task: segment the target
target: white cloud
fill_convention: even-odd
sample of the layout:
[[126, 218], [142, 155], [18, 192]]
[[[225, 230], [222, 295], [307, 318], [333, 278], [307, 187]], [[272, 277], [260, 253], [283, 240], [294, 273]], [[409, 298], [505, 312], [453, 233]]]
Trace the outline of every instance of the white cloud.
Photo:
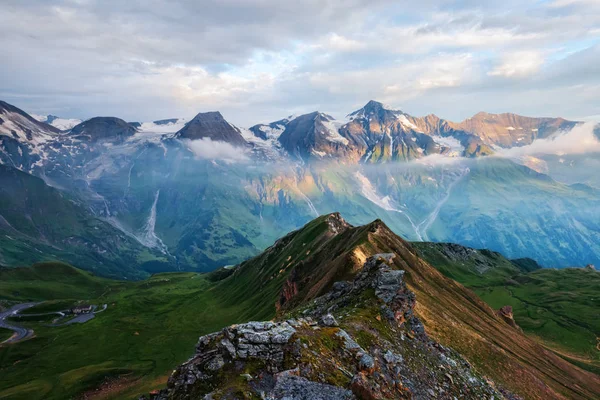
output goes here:
[[407, 0], [301, 0], [294, 2], [267, 0], [153, 0], [150, 5], [146, 1], [27, 0], [5, 0], [0, 7], [0, 98], [42, 115], [50, 113], [68, 118], [113, 115], [132, 121], [191, 116], [200, 111], [220, 110], [234, 123], [243, 126], [318, 109], [343, 116], [371, 98], [405, 105], [407, 113], [424, 114], [432, 112], [449, 119], [460, 119], [481, 111], [510, 111], [522, 114], [576, 116], [598, 114], [600, 76], [597, 72], [600, 50], [595, 44], [600, 23], [600, 8], [595, 0], [558, 0], [551, 2], [507, 0], [499, 4], [490, 0], [467, 2], [424, 0], [416, 4]]
[[244, 150], [229, 143], [220, 141], [213, 141], [209, 137], [191, 141], [189, 140], [183, 141], [198, 159], [219, 160], [229, 163], [236, 163], [248, 161], [248, 156]]
[[344, 52], [362, 50], [367, 48], [367, 43], [362, 42], [339, 35], [335, 33], [330, 33], [327, 37], [325, 44], [325, 49], [328, 50], [339, 51]]
[[540, 52], [532, 51], [518, 51], [520, 52], [511, 53], [503, 56], [501, 62], [492, 69], [488, 74], [491, 76], [499, 76], [509, 78], [530, 76], [536, 74], [540, 69], [544, 62], [544, 58]]
[[529, 145], [507, 149], [503, 149], [497, 152], [497, 155], [507, 157], [518, 157], [551, 154], [556, 155], [593, 153], [600, 152], [600, 139], [594, 135], [595, 122], [587, 122], [576, 126], [572, 130], [560, 133], [549, 138], [535, 140]]

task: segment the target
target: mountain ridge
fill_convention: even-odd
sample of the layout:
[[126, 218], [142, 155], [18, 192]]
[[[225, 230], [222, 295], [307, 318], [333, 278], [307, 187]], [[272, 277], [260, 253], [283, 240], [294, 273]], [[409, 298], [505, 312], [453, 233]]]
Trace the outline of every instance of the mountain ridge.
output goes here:
[[[337, 159], [348, 163], [369, 162], [406, 161], [432, 154], [453, 154], [469, 157], [485, 156], [495, 153], [494, 147], [508, 148], [530, 144], [538, 138], [547, 138], [559, 132], [573, 128], [578, 122], [560, 118], [540, 117], [527, 117], [512, 113], [491, 114], [486, 112], [478, 112], [471, 117], [459, 122], [444, 119], [432, 114], [418, 118], [374, 100], [370, 100], [363, 107], [348, 114], [345, 120], [339, 120], [317, 111], [293, 118], [289, 117], [266, 124], [257, 124], [248, 129], [253, 135], [263, 140], [274, 139], [285, 149], [288, 155], [306, 161], [328, 159]], [[214, 141], [224, 141], [239, 147], [253, 146], [243, 136], [240, 129], [226, 121], [219, 111], [200, 112], [176, 133], [175, 137], [193, 140], [207, 137]], [[178, 119], [167, 119], [152, 122], [158, 127], [174, 123]], [[456, 144], [449, 145], [447, 139], [457, 140]], [[143, 127], [138, 123], [137, 130]]]
[[[424, 260], [420, 259], [411, 245], [391, 232], [381, 220], [357, 227], [350, 226], [338, 213], [320, 216], [302, 228], [283, 237], [260, 255], [241, 264], [224, 276], [221, 272], [216, 272], [221, 286], [240, 287], [239, 297], [251, 289], [264, 305], [270, 303], [276, 309], [277, 321], [313, 316], [316, 321], [325, 316], [318, 311], [314, 315], [304, 309], [330, 310], [342, 327], [353, 326], [357, 321], [332, 307], [330, 301], [344, 295], [353, 286], [352, 281], [366, 271], [362, 266], [372, 255], [394, 253], [384, 263], [394, 270], [402, 271], [403, 280], [416, 297], [415, 315], [422, 320], [428, 336], [462, 354], [479, 371], [509, 390], [527, 398], [593, 398], [600, 390], [600, 378], [571, 365], [534, 342], [508, 324], [473, 293], [460, 284], [445, 277]], [[219, 382], [202, 392], [185, 392], [185, 386], [176, 383], [183, 378], [178, 370], [168, 385], [180, 395], [155, 398], [180, 398], [187, 393], [206, 394], [221, 387]], [[371, 311], [363, 316], [362, 329], [374, 329], [379, 323]], [[208, 359], [201, 356], [200, 360], [192, 361], [181, 368], [195, 368]], [[566, 390], [560, 382], [578, 382]], [[353, 309], [348, 304], [343, 301], [342, 310]], [[201, 337], [198, 354], [203, 353]], [[408, 335], [419, 336], [416, 330]], [[343, 369], [353, 370], [344, 363]], [[308, 376], [303, 373], [300, 364], [300, 376]], [[211, 341], [214, 336], [209, 335], [206, 340]], [[279, 368], [271, 373], [283, 371]], [[484, 359], [477, 355], [486, 354]]]

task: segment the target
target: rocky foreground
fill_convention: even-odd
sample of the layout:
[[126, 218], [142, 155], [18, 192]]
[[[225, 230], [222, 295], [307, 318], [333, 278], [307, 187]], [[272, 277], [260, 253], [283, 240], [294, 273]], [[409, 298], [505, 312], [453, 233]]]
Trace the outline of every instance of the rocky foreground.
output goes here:
[[174, 371], [168, 382], [167, 388], [140, 398], [145, 400], [262, 398], [267, 399], [458, 399], [518, 399], [478, 373], [456, 352], [433, 341], [426, 334], [422, 323], [413, 313], [416, 302], [415, 294], [407, 288], [403, 278], [405, 272], [390, 267], [393, 254], [379, 254], [368, 259], [361, 271], [352, 282], [336, 282], [329, 292], [277, 322], [251, 322], [232, 326], [200, 338], [193, 357]]

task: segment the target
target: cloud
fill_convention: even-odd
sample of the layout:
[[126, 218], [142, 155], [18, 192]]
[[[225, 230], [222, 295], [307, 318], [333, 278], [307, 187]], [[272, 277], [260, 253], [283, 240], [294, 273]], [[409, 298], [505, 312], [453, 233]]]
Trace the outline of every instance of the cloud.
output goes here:
[[413, 115], [433, 113], [454, 120], [465, 118], [483, 109], [490, 112], [510, 111], [528, 115], [560, 115], [566, 117], [597, 114], [600, 91], [598, 32], [600, 9], [594, 0], [559, 0], [548, 2], [507, 0], [501, 4], [490, 0], [458, 2], [447, 0], [423, 0], [417, 4], [406, 0], [301, 0], [294, 2], [267, 0], [145, 0], [118, 1], [114, 0], [5, 0], [0, 7], [0, 98], [37, 114], [51, 113], [68, 118], [87, 118], [98, 115], [113, 115], [129, 120], [147, 121], [163, 118], [190, 117], [201, 111], [220, 109], [236, 125], [246, 126], [316, 109], [342, 116], [373, 98], [400, 105]]
[[572, 155], [579, 154], [596, 153], [600, 152], [600, 139], [596, 136], [594, 131], [599, 126], [594, 122], [587, 122], [578, 125], [569, 131], [562, 132], [549, 138], [535, 140], [529, 145], [500, 150], [496, 154], [500, 156], [513, 158], [517, 157], [541, 155]]
[[525, 77], [533, 75], [537, 73], [544, 62], [544, 58], [539, 52], [533, 51], [520, 51], [503, 56], [501, 63], [496, 66], [487, 74], [491, 76], [500, 76], [508, 78], [519, 77]]
[[249, 157], [243, 149], [234, 146], [229, 143], [220, 141], [212, 141], [209, 137], [196, 140], [185, 140], [184, 142], [188, 148], [192, 151], [197, 158], [212, 160], [220, 160], [229, 163], [234, 163], [245, 162], [249, 160]]

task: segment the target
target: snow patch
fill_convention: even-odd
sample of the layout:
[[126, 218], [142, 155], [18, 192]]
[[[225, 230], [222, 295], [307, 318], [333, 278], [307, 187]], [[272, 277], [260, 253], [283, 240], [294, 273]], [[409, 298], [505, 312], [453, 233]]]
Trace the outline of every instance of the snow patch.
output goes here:
[[143, 229], [142, 235], [139, 239], [141, 243], [150, 248], [156, 248], [160, 250], [163, 254], [168, 254], [168, 250], [166, 246], [161, 239], [157, 236], [155, 232], [155, 228], [157, 212], [157, 204], [161, 190], [157, 190], [150, 212], [148, 219]]
[[408, 129], [413, 130], [418, 132], [422, 132], [418, 129], [418, 127], [408, 120], [408, 118], [403, 114], [398, 114], [400, 115], [396, 115], [396, 117], [400, 122], [402, 126]]
[[393, 206], [391, 198], [387, 196], [382, 197], [377, 194], [376, 190], [371, 183], [368, 178], [361, 173], [362, 172], [356, 171], [355, 175], [360, 185], [361, 192], [364, 197], [381, 208], [387, 211], [395, 212], [403, 214], [407, 219], [413, 228], [418, 239], [418, 240], [422, 241], [423, 240], [421, 236], [417, 227], [409, 216], [401, 210], [396, 208]]
[[340, 136], [339, 129], [341, 126], [341, 124], [335, 121], [331, 121], [322, 121], [321, 122], [325, 129], [325, 136], [328, 141], [336, 143], [340, 143], [344, 145], [348, 145], [349, 141], [341, 135]]
[[434, 141], [439, 145], [441, 145], [445, 147], [450, 148], [450, 153], [446, 155], [453, 157], [460, 157], [464, 153], [465, 149], [459, 140], [455, 138], [450, 136], [446, 137], [435, 135], [437, 136], [431, 136]]
[[56, 118], [49, 124], [60, 130], [64, 131], [72, 129], [74, 127], [82, 122], [82, 120], [78, 119], [72, 119]]
[[284, 157], [284, 151], [278, 139], [279, 136], [285, 128], [281, 125], [277, 125], [282, 128], [280, 132], [272, 128], [269, 133], [262, 131], [266, 133], [267, 138], [266, 140], [256, 136], [249, 129], [243, 128], [237, 128], [244, 139], [258, 151], [263, 153], [269, 160], [276, 160]]
[[187, 121], [186, 119], [177, 119], [173, 122], [157, 124], [154, 122], [146, 122], [142, 123], [138, 130], [139, 132], [144, 133], [174, 133], [182, 129], [185, 125]]

